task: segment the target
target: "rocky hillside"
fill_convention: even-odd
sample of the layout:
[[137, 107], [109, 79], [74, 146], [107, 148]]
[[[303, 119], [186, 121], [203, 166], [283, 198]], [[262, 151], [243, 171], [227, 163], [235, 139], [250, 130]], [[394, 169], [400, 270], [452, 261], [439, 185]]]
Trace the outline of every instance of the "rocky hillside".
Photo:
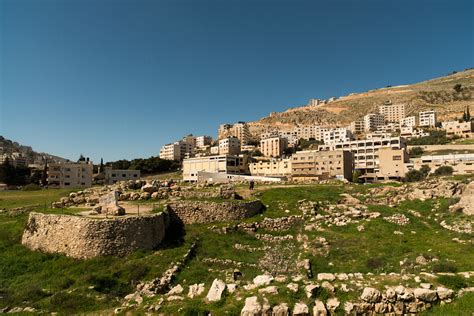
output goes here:
[[469, 69], [464, 71], [455, 73], [442, 77], [413, 84], [382, 88], [360, 93], [354, 93], [341, 97], [335, 101], [315, 107], [311, 106], [304, 106], [292, 108], [284, 112], [273, 112], [269, 116], [250, 123], [253, 134], [266, 129], [281, 128], [289, 128], [299, 125], [305, 125], [316, 124], [338, 126], [346, 126], [352, 121], [359, 119], [368, 113], [375, 111], [379, 105], [383, 104], [385, 100], [390, 100], [394, 103], [405, 103], [407, 107], [407, 115], [415, 114], [423, 110], [433, 109], [438, 112], [440, 119], [458, 118], [468, 104], [474, 107], [474, 69]]
[[20, 153], [29, 158], [31, 163], [42, 163], [43, 159], [48, 159], [49, 162], [62, 162], [66, 161], [66, 159], [46, 153], [40, 153], [35, 151], [29, 146], [22, 145], [17, 142], [7, 139], [0, 135], [0, 154], [5, 154]]

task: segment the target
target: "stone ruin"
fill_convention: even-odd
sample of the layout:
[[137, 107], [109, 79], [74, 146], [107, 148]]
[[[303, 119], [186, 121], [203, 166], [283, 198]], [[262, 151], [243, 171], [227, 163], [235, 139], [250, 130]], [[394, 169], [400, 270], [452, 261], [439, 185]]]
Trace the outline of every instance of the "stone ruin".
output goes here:
[[119, 216], [125, 215], [125, 209], [118, 205], [119, 195], [119, 191], [111, 191], [99, 197], [99, 205], [95, 206], [91, 215], [100, 214]]

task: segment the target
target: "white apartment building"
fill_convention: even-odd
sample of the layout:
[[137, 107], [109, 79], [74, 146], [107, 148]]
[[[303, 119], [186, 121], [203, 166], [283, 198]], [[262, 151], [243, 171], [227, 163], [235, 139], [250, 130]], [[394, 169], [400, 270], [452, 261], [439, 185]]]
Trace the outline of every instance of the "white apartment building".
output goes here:
[[308, 106], [316, 107], [317, 106], [324, 104], [324, 101], [320, 99], [310, 99], [308, 103]]
[[269, 138], [265, 139], [262, 139], [260, 143], [260, 148], [263, 155], [263, 156], [268, 157], [279, 157], [283, 155], [285, 149], [288, 148], [288, 140], [285, 138], [278, 136], [276, 137]]
[[398, 123], [402, 120], [401, 119], [405, 118], [405, 104], [393, 104], [390, 102], [386, 102], [386, 103], [380, 106], [379, 107], [379, 113], [383, 116], [385, 121], [388, 122], [394, 122]]
[[414, 116], [408, 116], [410, 117], [406, 117], [400, 120], [400, 127], [412, 127], [416, 126], [416, 117]]
[[7, 160], [8, 160], [10, 165], [17, 167], [27, 167], [28, 165], [28, 158], [26, 157], [22, 154], [18, 152], [15, 152], [11, 154], [0, 154], [0, 164], [2, 164]]
[[161, 147], [159, 156], [161, 159], [168, 160], [174, 160], [179, 161], [181, 158], [181, 148], [179, 142], [174, 142], [176, 143], [167, 144]]
[[263, 161], [253, 162], [249, 164], [250, 174], [253, 176], [276, 177], [281, 177], [290, 178], [292, 171], [292, 162], [291, 157], [287, 159], [275, 159]]
[[140, 170], [130, 170], [112, 169], [112, 167], [105, 167], [104, 173], [105, 177], [105, 184], [113, 184], [119, 181], [137, 180], [140, 179], [140, 174], [141, 174]]
[[231, 136], [232, 137], [225, 138], [220, 140], [219, 143], [219, 155], [236, 155], [240, 154], [241, 150], [241, 143], [239, 139], [239, 138]]
[[339, 143], [328, 145], [320, 145], [317, 150], [323, 151], [340, 150], [349, 151], [354, 154], [354, 159], [355, 169], [359, 170], [363, 173], [375, 173], [379, 172], [379, 164], [380, 162], [378, 153], [381, 148], [406, 149], [406, 139], [399, 137], [387, 137], [385, 138], [376, 138], [372, 139], [356, 140]]
[[366, 132], [371, 131], [375, 131], [380, 126], [384, 125], [385, 121], [384, 117], [382, 114], [376, 113], [371, 113], [364, 116], [364, 129]]
[[47, 177], [48, 186], [63, 188], [86, 188], [92, 186], [93, 170], [93, 166], [92, 161], [87, 160], [79, 163], [69, 163], [51, 164], [48, 166]]
[[352, 132], [345, 128], [334, 128], [328, 130], [323, 133], [323, 138], [324, 144], [329, 144], [351, 140], [353, 137]]
[[196, 139], [196, 147], [202, 148], [208, 146], [212, 144], [212, 137], [210, 136], [197, 136]]
[[239, 123], [231, 124], [222, 124], [219, 126], [218, 133], [218, 139], [220, 140], [229, 137], [233, 136], [238, 138], [241, 142], [242, 144], [246, 145], [249, 140], [251, 139], [251, 135], [249, 127], [247, 123], [243, 122], [237, 122]]
[[332, 178], [345, 179], [350, 180], [352, 175], [353, 167], [353, 155], [348, 151], [339, 150], [335, 151], [326, 151], [309, 150], [305, 151], [299, 151], [292, 155], [292, 179], [297, 180], [302, 180], [314, 178], [320, 180]]
[[405, 127], [401, 127], [400, 132], [400, 136], [408, 140], [414, 138], [429, 136], [430, 134], [429, 132], [425, 132], [421, 129], [416, 128], [412, 126], [407, 126]]
[[183, 162], [183, 181], [198, 181], [200, 172], [204, 173], [217, 174], [249, 174], [248, 163], [248, 157], [245, 155], [240, 156], [225, 155], [201, 157], [185, 159]]
[[437, 119], [436, 112], [433, 110], [429, 111], [427, 111], [419, 112], [419, 126], [424, 127], [435, 127], [437, 122]]
[[458, 136], [464, 138], [470, 138], [474, 137], [474, 121], [468, 122], [449, 121], [447, 122], [442, 122], [442, 128], [446, 130], [446, 134], [449, 136]]
[[397, 131], [400, 129], [399, 124], [400, 123], [386, 123], [383, 125], [378, 126], [376, 130], [374, 130], [378, 133], [392, 133]]

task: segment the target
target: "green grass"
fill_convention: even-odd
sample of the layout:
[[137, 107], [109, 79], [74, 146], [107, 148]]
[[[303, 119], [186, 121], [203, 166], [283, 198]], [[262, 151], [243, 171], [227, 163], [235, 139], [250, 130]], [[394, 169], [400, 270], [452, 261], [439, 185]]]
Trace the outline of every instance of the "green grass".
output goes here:
[[471, 316], [474, 312], [474, 293], [468, 293], [460, 298], [456, 298], [453, 303], [441, 306], [442, 305], [435, 305], [432, 309], [422, 313], [422, 315], [437, 316], [455, 315], [458, 316]]
[[49, 207], [52, 202], [57, 201], [62, 197], [74, 191], [69, 189], [46, 189], [48, 190], [32, 191], [0, 191], [0, 209], [9, 209], [19, 207], [31, 207], [35, 206], [44, 207], [45, 203]]

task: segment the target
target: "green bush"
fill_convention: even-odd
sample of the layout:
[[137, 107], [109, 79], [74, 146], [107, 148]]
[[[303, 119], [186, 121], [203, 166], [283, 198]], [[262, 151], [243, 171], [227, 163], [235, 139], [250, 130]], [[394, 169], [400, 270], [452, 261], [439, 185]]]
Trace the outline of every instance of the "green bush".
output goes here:
[[461, 276], [457, 275], [451, 276], [447, 275], [443, 275], [438, 277], [438, 282], [450, 289], [453, 289], [458, 290], [463, 288], [468, 287], [468, 285], [465, 278]]
[[425, 178], [425, 174], [421, 171], [417, 170], [411, 170], [405, 174], [405, 181], [410, 182], [415, 182], [423, 180]]
[[440, 272], [448, 272], [453, 273], [457, 272], [457, 268], [454, 264], [445, 262], [440, 262], [433, 266], [433, 272], [437, 273]]
[[420, 147], [414, 147], [409, 150], [409, 157], [412, 158], [419, 157], [423, 154], [424, 150]]
[[32, 183], [24, 186], [23, 186], [22, 190], [25, 191], [37, 191], [41, 190], [41, 187], [37, 184]]
[[434, 173], [437, 176], [447, 176], [452, 175], [454, 171], [452, 167], [450, 166], [442, 166], [438, 168], [437, 168]]

